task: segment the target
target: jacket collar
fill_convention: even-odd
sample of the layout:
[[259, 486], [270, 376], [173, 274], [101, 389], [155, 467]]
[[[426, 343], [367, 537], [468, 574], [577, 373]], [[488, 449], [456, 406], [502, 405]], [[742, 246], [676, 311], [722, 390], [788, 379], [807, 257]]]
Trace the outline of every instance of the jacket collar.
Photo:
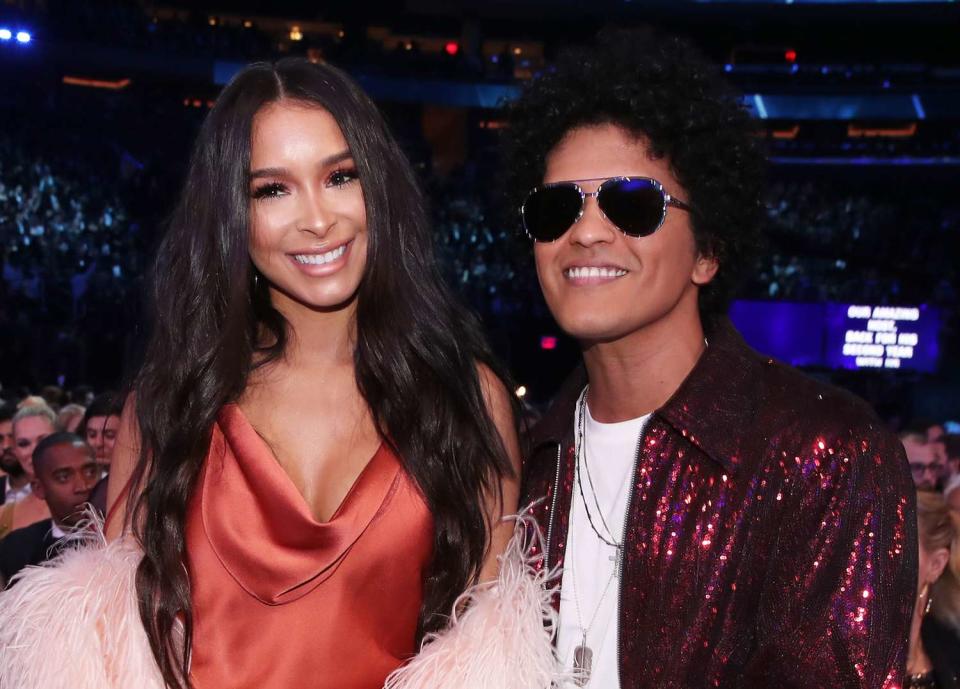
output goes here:
[[[759, 429], [755, 428], [756, 410], [760, 402], [759, 386], [765, 361], [744, 342], [729, 320], [724, 319], [708, 333], [708, 346], [694, 367], [670, 399], [653, 414], [672, 427], [689, 442], [697, 447], [732, 474], [736, 474], [745, 453], [749, 451], [747, 440], [756, 437]], [[583, 387], [589, 381], [582, 362], [562, 385], [547, 413], [531, 433], [531, 450], [535, 451], [544, 444], [553, 444], [571, 440], [573, 431], [572, 421], [576, 402]]]

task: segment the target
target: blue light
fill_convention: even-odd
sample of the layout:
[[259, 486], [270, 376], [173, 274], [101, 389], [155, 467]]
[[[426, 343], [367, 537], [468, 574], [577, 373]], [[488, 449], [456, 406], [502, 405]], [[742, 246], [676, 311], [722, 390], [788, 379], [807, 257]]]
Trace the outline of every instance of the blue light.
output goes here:
[[732, 72], [733, 70], [733, 65], [728, 63], [724, 65], [724, 71], [728, 73]]
[[7, 41], [12, 38], [12, 33], [9, 29], [5, 28], [0, 28], [0, 40]]
[[761, 119], [767, 119], [768, 115], [766, 107], [761, 94], [754, 94], [754, 103], [758, 114]]
[[926, 118], [925, 111], [920, 98], [919, 94], [912, 94], [912, 102], [916, 111], [918, 119], [923, 120]]
[[29, 32], [23, 31], [18, 31], [16, 35], [16, 40], [23, 44], [28, 44], [31, 40], [31, 36]]
[[799, 69], [799, 65], [795, 64], [794, 63], [791, 67], [791, 74], [795, 74], [798, 73]]

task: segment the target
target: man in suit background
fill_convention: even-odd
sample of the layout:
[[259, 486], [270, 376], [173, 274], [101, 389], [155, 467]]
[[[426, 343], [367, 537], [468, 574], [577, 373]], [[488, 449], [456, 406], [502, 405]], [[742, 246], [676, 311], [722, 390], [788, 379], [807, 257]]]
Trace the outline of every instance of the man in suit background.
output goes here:
[[34, 495], [46, 502], [52, 517], [12, 532], [0, 542], [0, 586], [6, 586], [14, 575], [26, 566], [39, 564], [56, 555], [67, 532], [76, 526], [83, 516], [83, 508], [89, 499], [90, 492], [99, 478], [99, 470], [94, 451], [78, 435], [59, 431], [41, 440], [33, 454], [34, 479], [33, 484]]

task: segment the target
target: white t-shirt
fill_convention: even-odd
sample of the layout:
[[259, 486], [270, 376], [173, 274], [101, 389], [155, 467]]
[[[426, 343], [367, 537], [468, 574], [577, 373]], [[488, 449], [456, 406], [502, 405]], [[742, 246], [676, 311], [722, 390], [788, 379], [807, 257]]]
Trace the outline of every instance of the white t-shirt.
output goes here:
[[[566, 668], [574, 668], [574, 650], [582, 644], [585, 630], [587, 635], [586, 644], [592, 651], [592, 668], [587, 686], [596, 689], [616, 689], [620, 686], [617, 660], [619, 580], [616, 575], [616, 548], [606, 544], [596, 535], [588, 520], [584, 505], [586, 499], [594, 525], [609, 542], [621, 542], [638, 442], [642, 431], [650, 415], [615, 423], [600, 423], [593, 419], [587, 407], [584, 415], [585, 457], [593, 489], [583, 463], [584, 454], [580, 453], [579, 471], [584, 496], [575, 481], [571, 503], [569, 526], [561, 585], [560, 615], [557, 646], [559, 656]], [[594, 490], [602, 515], [601, 519], [593, 498]], [[578, 407], [574, 421], [576, 429]], [[612, 533], [607, 533], [604, 522]]]

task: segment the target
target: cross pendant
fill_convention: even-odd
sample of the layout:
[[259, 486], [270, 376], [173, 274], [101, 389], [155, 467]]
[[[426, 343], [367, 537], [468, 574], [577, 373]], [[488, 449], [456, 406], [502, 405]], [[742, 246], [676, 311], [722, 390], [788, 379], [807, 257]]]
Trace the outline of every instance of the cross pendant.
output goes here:
[[615, 552], [608, 557], [609, 560], [614, 563], [614, 576], [618, 577], [620, 572], [622, 558], [623, 546], [618, 544], [615, 548]]

